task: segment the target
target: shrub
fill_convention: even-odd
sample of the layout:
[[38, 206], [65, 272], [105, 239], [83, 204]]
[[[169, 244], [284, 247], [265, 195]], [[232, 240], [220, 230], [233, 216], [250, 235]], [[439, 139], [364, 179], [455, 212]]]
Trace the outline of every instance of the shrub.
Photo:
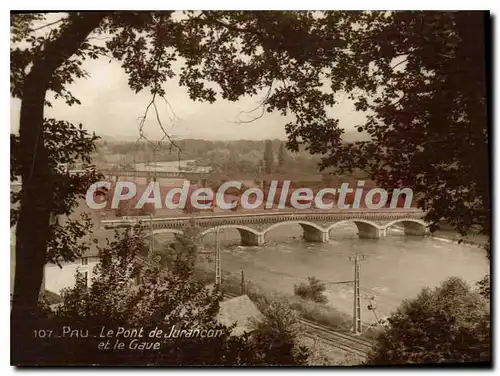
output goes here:
[[314, 301], [318, 303], [327, 303], [327, 297], [323, 294], [326, 289], [325, 285], [318, 280], [317, 278], [313, 277], [308, 277], [308, 284], [303, 283], [294, 286], [294, 291], [295, 295], [305, 299]]
[[418, 364], [475, 362], [489, 362], [491, 358], [490, 335], [490, 315], [488, 301], [474, 291], [460, 278], [453, 277], [446, 280], [438, 287], [434, 289], [424, 288], [415, 299], [404, 301], [398, 309], [388, 318], [389, 328], [378, 337], [375, 350], [368, 359], [368, 363], [377, 365], [398, 364]]

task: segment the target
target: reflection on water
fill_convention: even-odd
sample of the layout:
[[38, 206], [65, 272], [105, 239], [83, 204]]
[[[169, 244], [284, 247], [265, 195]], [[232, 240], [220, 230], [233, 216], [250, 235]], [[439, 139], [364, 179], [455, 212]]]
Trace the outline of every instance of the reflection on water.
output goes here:
[[[331, 241], [327, 243], [306, 243], [301, 240], [302, 229], [297, 225], [284, 225], [276, 228], [266, 235], [266, 245], [259, 247], [244, 247], [240, 245], [238, 232], [232, 229], [219, 236], [223, 247], [221, 258], [222, 268], [235, 273], [243, 268], [245, 272], [245, 278], [273, 290], [293, 294], [293, 285], [306, 281], [308, 276], [314, 276], [327, 283], [327, 296], [330, 304], [347, 313], [352, 313], [353, 296], [351, 284], [332, 284], [332, 282], [348, 281], [353, 279], [353, 267], [348, 257], [355, 254], [362, 254], [366, 257], [361, 263], [361, 285], [363, 304], [363, 321], [370, 322], [374, 320], [373, 313], [366, 308], [368, 297], [375, 296], [378, 316], [386, 316], [400, 304], [403, 299], [415, 297], [422, 288], [428, 286], [433, 287], [449, 276], [459, 276], [471, 283], [478, 281], [489, 271], [489, 265], [484, 253], [480, 248], [443, 242], [429, 238], [419, 237], [406, 237], [398, 229], [388, 231], [388, 236], [380, 239], [359, 239], [355, 225], [346, 223], [333, 230], [330, 235]], [[212, 248], [215, 239], [208, 234], [204, 240], [205, 248]]]

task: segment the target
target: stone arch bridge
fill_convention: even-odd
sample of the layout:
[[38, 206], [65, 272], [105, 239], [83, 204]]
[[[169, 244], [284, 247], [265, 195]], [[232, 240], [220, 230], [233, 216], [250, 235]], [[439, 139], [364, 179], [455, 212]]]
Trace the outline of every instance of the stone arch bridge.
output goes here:
[[163, 233], [182, 233], [184, 228], [192, 221], [200, 228], [202, 236], [220, 229], [237, 229], [240, 234], [242, 245], [264, 245], [266, 233], [279, 225], [295, 223], [302, 227], [304, 240], [314, 242], [327, 242], [331, 230], [341, 223], [352, 222], [357, 226], [359, 237], [376, 239], [385, 236], [388, 228], [397, 224], [402, 224], [405, 235], [424, 236], [428, 233], [428, 225], [423, 219], [426, 213], [416, 209], [383, 209], [375, 210], [358, 209], [353, 210], [294, 212], [275, 212], [245, 213], [214, 215], [199, 215], [180, 217], [127, 217], [109, 220], [102, 220], [101, 224], [105, 229], [122, 228], [139, 223], [156, 234]]

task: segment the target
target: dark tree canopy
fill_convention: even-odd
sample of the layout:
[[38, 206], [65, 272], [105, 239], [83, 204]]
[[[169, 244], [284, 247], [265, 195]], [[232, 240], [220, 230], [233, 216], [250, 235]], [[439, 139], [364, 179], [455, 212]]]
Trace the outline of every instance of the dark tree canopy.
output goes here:
[[[331, 101], [331, 97], [319, 95], [318, 80], [310, 80], [326, 65], [325, 61], [310, 59], [322, 48], [332, 49], [331, 40], [322, 42], [313, 32], [317, 26], [312, 12], [179, 12], [160, 12], [74, 12], [48, 25], [39, 26], [45, 19], [45, 14], [11, 14], [11, 96], [21, 99], [19, 135], [14, 170], [21, 175], [22, 183], [16, 229], [16, 268], [12, 308], [13, 330], [18, 349], [29, 340], [31, 318], [35, 311], [48, 247], [53, 237], [50, 227], [54, 212], [54, 191], [58, 191], [58, 179], [53, 172], [54, 158], [50, 150], [50, 136], [46, 131], [47, 123], [44, 117], [44, 108], [59, 98], [72, 105], [81, 103], [69, 92], [68, 85], [87, 75], [82, 65], [85, 60], [111, 57], [120, 61], [129, 78], [129, 86], [133, 91], [150, 90], [152, 100], [143, 117], [158, 115], [155, 100], [167, 96], [163, 84], [176, 76], [180, 84], [187, 87], [191, 99], [212, 102], [219, 97], [234, 101], [245, 95], [257, 94], [265, 90], [273, 92], [262, 108], [296, 113], [297, 119], [304, 119], [299, 127], [308, 127], [306, 118], [322, 119], [332, 138], [341, 131], [331, 128], [332, 122], [327, 119], [325, 104]], [[295, 89], [310, 93], [307, 106], [299, 105], [295, 100]], [[175, 60], [183, 61], [180, 70], [174, 71], [173, 64]], [[64, 134], [70, 125], [58, 123], [60, 133]], [[74, 192], [66, 192], [65, 202], [77, 196]], [[312, 48], [305, 51], [297, 40]], [[290, 43], [289, 35], [295, 35], [294, 42]], [[164, 129], [158, 117], [158, 125]]]
[[[99, 249], [100, 260], [93, 273], [91, 286], [87, 288], [87, 281], [79, 273], [76, 285], [62, 292], [63, 303], [56, 312], [40, 323], [45, 328], [53, 328], [58, 334], [64, 325], [89, 331], [89, 338], [52, 338], [39, 348], [34, 357], [39, 363], [51, 365], [193, 365], [301, 365], [307, 363], [308, 351], [297, 346], [297, 337], [291, 335], [292, 325], [287, 325], [286, 332], [282, 323], [293, 323], [293, 317], [287, 312], [272, 310], [274, 321], [267, 319], [256, 327], [254, 332], [237, 336], [231, 335], [232, 326], [227, 327], [218, 323], [216, 317], [222, 297], [221, 291], [208, 288], [201, 282], [192, 277], [192, 265], [175, 259], [176, 268], [169, 270], [162, 268], [153, 257], [143, 256], [147, 245], [146, 235], [141, 228], [137, 227], [118, 234], [115, 239]], [[97, 348], [104, 339], [91, 337], [99, 334], [102, 326], [115, 331], [121, 326], [128, 329], [143, 328], [144, 335], [135, 342], [160, 342], [160, 349], [153, 351], [139, 351], [127, 348], [134, 338], [118, 337], [127, 345], [122, 351], [108, 351]], [[218, 336], [202, 337], [194, 335], [178, 338], [148, 337], [148, 333], [158, 327], [168, 334], [174, 324], [177, 329], [208, 331], [220, 331]], [[194, 251], [188, 240], [178, 236], [177, 251], [185, 251], [188, 255]], [[277, 341], [283, 336], [283, 343], [279, 347]]]
[[[95, 148], [95, 142], [99, 138], [94, 134], [90, 135], [87, 131], [83, 129], [81, 123], [77, 126], [65, 121], [57, 121], [53, 119], [45, 119], [43, 125], [44, 136], [47, 150], [49, 155], [50, 178], [53, 182], [50, 202], [52, 219], [49, 231], [50, 235], [46, 253], [46, 261], [56, 263], [60, 266], [62, 261], [73, 261], [87, 250], [89, 246], [89, 241], [81, 241], [92, 232], [92, 224], [90, 218], [85, 214], [81, 214], [79, 219], [67, 218], [78, 205], [78, 199], [84, 198], [88, 188], [91, 184], [100, 178], [99, 174], [92, 170], [88, 170], [83, 173], [72, 175], [68, 174], [68, 166], [77, 162], [91, 163], [90, 154]], [[11, 134], [11, 181], [15, 181], [21, 173], [20, 168], [21, 153], [19, 136]], [[22, 194], [22, 190], [18, 192], [11, 192], [11, 205], [10, 222], [12, 227], [17, 223], [20, 210], [19, 204]], [[64, 222], [55, 220], [57, 216], [65, 217]]]
[[330, 149], [323, 163], [324, 167], [333, 165], [341, 171], [355, 167], [366, 169], [379, 184], [390, 187], [410, 187], [418, 194], [420, 207], [428, 212], [426, 219], [434, 224], [444, 219], [463, 236], [469, 232], [490, 235], [489, 169], [486, 76], [485, 33], [488, 22], [487, 15], [480, 12], [394, 12], [389, 15], [381, 13], [366, 14], [360, 28], [352, 33], [350, 47], [352, 59], [349, 69], [356, 71], [356, 76], [343, 81], [346, 85], [359, 90], [361, 94], [351, 94], [359, 111], [367, 111], [368, 122], [359, 125], [359, 130], [369, 133], [372, 139]]
[[269, 364], [278, 363], [284, 365], [306, 365], [311, 351], [307, 348], [299, 345], [299, 338], [302, 332], [297, 314], [286, 301], [274, 300], [267, 305], [263, 312], [264, 317], [261, 322], [253, 322], [254, 331], [253, 338], [256, 344], [256, 350]]
[[[59, 200], [70, 204], [79, 189], [60, 190], [60, 179], [53, 171], [55, 158], [52, 152], [51, 123], [59, 134], [71, 133], [72, 126], [57, 119], [56, 123], [44, 118], [44, 108], [59, 98], [72, 105], [81, 103], [69, 92], [69, 84], [88, 75], [82, 66], [85, 60], [111, 57], [120, 61], [133, 91], [149, 90], [152, 97], [142, 120], [153, 117], [172, 143], [161, 122], [154, 100], [168, 97], [163, 84], [173, 78], [187, 88], [191, 99], [210, 102], [223, 98], [234, 102], [246, 95], [267, 94], [260, 105], [261, 115], [274, 111], [293, 119], [284, 125], [288, 139], [287, 148], [293, 152], [303, 148], [322, 157], [322, 167], [334, 166], [338, 170], [364, 169], [383, 187], [409, 186], [418, 194], [421, 207], [428, 212], [427, 219], [435, 223], [443, 218], [462, 234], [473, 230], [490, 234], [489, 172], [484, 59], [484, 15], [476, 12], [210, 11], [156, 12], [73, 12], [50, 25], [38, 26], [45, 21], [45, 14], [11, 14], [11, 96], [21, 99], [20, 124], [12, 170], [23, 177], [16, 231], [16, 268], [12, 311], [13, 333], [30, 333], [31, 317], [36, 308], [44, 263], [55, 232], [50, 230], [51, 219], [56, 211], [72, 207], [56, 208], [54, 192], [60, 192]], [[359, 128], [372, 136], [370, 141], [342, 145], [338, 118], [329, 115], [328, 108], [347, 94], [355, 101], [357, 110], [367, 112], [368, 121]], [[16, 347], [29, 350], [20, 336]], [[89, 147], [83, 145], [83, 155]]]
[[490, 333], [490, 311], [489, 302], [478, 293], [471, 290], [469, 286], [461, 279], [454, 277], [448, 279], [435, 289], [426, 288], [414, 299], [404, 301], [396, 312], [389, 317], [389, 329], [379, 336], [376, 349], [369, 358], [368, 363], [377, 365], [398, 364], [478, 362], [491, 362]]
[[[130, 87], [136, 91], [147, 89], [155, 96], [168, 96], [162, 85], [166, 80], [178, 78], [180, 84], [187, 86], [191, 99], [212, 102], [219, 97], [234, 101], [245, 95], [268, 92], [261, 106], [263, 112], [277, 111], [294, 115], [295, 120], [286, 125], [289, 149], [296, 150], [302, 142], [310, 152], [323, 155], [323, 167], [334, 166], [340, 169], [367, 168], [374, 179], [384, 186], [408, 186], [421, 194], [420, 205], [429, 212], [428, 219], [434, 222], [444, 218], [463, 234], [470, 230], [489, 232], [489, 171], [486, 105], [484, 34], [486, 17], [482, 12], [240, 12], [205, 11], [180, 13], [160, 12], [71, 13], [46, 37], [33, 38], [29, 25], [43, 15], [12, 15], [13, 40], [29, 41], [31, 48], [13, 48], [11, 52], [11, 94], [22, 99], [27, 67], [41, 59], [50, 59], [46, 47], [63, 43], [65, 37], [84, 24], [88, 34], [110, 35], [110, 40], [96, 45], [89, 39], [78, 44], [74, 54], [59, 62], [47, 88], [71, 104], [78, 102], [64, 86], [85, 75], [80, 65], [82, 60], [110, 55], [119, 60], [129, 76]], [[327, 108], [337, 102], [338, 93], [349, 93], [359, 111], [367, 111], [368, 121], [359, 128], [371, 136], [371, 140], [342, 146], [339, 141], [342, 130], [337, 127], [339, 120], [327, 115]], [[176, 72], [172, 63], [178, 59], [186, 63]]]

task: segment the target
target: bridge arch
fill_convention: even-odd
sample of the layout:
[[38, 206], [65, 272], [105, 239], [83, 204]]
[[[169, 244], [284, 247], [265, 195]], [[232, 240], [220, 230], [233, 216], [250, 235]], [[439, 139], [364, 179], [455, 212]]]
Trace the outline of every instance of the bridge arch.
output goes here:
[[[153, 232], [152, 237], [153, 235], [153, 241], [158, 240], [157, 236], [161, 234], [173, 234], [175, 240], [175, 235], [182, 235], [183, 233], [183, 231], [179, 229], [163, 228], [159, 228], [161, 229], [154, 229]], [[146, 238], [149, 238], [150, 234], [145, 227], [146, 232], [145, 233]]]
[[235, 224], [228, 225], [223, 225], [215, 227], [212, 227], [200, 233], [200, 239], [203, 239], [203, 237], [210, 233], [215, 233], [216, 228], [221, 229], [237, 229], [240, 235], [242, 245], [255, 246], [264, 244], [265, 241], [264, 234], [255, 230], [247, 226]]
[[303, 236], [306, 241], [319, 242], [324, 242], [328, 241], [328, 231], [316, 224], [308, 221], [293, 220], [287, 221], [286, 220], [281, 222], [276, 223], [270, 226], [264, 231], [264, 235], [275, 228], [283, 225], [296, 224], [300, 225], [303, 230]]
[[416, 236], [425, 236], [429, 232], [428, 225], [425, 221], [419, 219], [411, 218], [401, 218], [403, 219], [398, 219], [390, 222], [385, 226], [385, 230], [394, 225], [398, 223], [402, 223], [404, 228], [405, 235]]
[[336, 222], [327, 228], [328, 233], [335, 227], [343, 223], [354, 223], [358, 230], [358, 236], [361, 238], [370, 238], [375, 239], [380, 237], [385, 236], [386, 228], [368, 220], [358, 219], [347, 219]]

